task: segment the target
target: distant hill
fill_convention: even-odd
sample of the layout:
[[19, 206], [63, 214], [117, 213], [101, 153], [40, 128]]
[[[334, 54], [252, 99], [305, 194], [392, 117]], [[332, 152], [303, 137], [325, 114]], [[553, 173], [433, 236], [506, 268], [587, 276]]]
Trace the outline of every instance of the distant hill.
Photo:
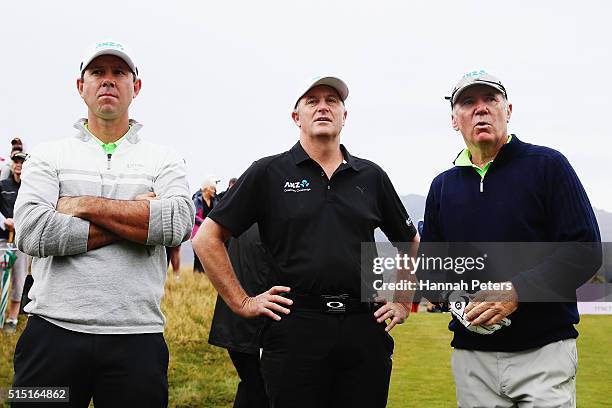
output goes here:
[[598, 221], [602, 239], [603, 242], [612, 242], [612, 213], [603, 210], [595, 209], [595, 214]]

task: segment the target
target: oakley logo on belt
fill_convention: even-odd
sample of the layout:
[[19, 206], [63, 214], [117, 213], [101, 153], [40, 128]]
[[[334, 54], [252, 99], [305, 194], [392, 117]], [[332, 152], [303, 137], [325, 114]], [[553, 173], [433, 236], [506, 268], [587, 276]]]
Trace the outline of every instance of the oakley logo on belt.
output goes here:
[[326, 305], [327, 306], [330, 308], [335, 309], [344, 308], [344, 303], [337, 301], [330, 301], [332, 302], [327, 302]]
[[323, 304], [323, 313], [346, 313], [346, 303], [337, 297], [327, 297], [327, 299], [323, 299], [322, 306]]

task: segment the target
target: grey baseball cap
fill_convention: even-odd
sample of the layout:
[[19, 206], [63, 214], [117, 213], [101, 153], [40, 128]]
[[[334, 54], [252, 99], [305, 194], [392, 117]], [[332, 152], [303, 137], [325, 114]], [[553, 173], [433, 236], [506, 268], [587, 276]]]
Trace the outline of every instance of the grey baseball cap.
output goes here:
[[507, 100], [508, 98], [507, 93], [505, 88], [501, 81], [497, 78], [483, 70], [479, 70], [475, 71], [471, 71], [465, 74], [462, 78], [455, 86], [452, 91], [451, 96], [446, 96], [445, 99], [450, 101], [452, 107], [457, 99], [464, 90], [470, 87], [478, 85], [482, 85], [491, 87], [502, 93]]
[[297, 107], [299, 101], [308, 91], [316, 86], [323, 85], [329, 86], [335, 89], [338, 93], [342, 101], [344, 102], [348, 96], [349, 92], [348, 87], [344, 81], [339, 78], [335, 76], [316, 76], [318, 77], [311, 78], [305, 81], [303, 86], [300, 89], [299, 97], [297, 99], [293, 108]]

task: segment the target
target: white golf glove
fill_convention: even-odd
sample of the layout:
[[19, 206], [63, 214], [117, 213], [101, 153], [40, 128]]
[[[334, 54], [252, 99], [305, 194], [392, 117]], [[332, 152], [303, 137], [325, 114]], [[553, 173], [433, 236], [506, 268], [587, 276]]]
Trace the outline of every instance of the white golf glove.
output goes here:
[[466, 320], [465, 315], [465, 309], [470, 300], [469, 294], [463, 291], [453, 291], [449, 297], [449, 307], [452, 314], [460, 322], [469, 330], [478, 334], [485, 335], [491, 334], [498, 330], [511, 324], [511, 320], [507, 318], [503, 318], [500, 322], [492, 325], [472, 325], [470, 321]]

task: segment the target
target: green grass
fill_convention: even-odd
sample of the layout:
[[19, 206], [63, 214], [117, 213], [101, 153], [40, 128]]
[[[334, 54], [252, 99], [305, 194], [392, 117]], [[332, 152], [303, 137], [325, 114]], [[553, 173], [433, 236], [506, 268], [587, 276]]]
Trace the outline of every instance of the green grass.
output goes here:
[[[170, 350], [169, 379], [171, 407], [231, 407], [237, 383], [237, 377], [225, 350], [208, 345], [207, 340], [215, 297], [215, 293], [205, 276], [184, 271], [179, 282], [169, 277], [162, 306], [167, 317], [165, 336]], [[407, 323], [397, 327], [392, 331], [395, 341], [394, 363], [388, 408], [430, 407], [455, 407], [454, 384], [450, 369], [450, 344], [451, 333], [447, 331], [448, 315], [424, 313], [412, 314]], [[598, 407], [611, 406], [609, 393], [612, 380], [612, 341], [612, 316], [583, 316], [578, 328], [581, 334], [578, 340], [579, 366], [577, 381], [578, 407]], [[0, 336], [0, 391], [10, 385], [12, 378], [12, 356], [18, 336]], [[20, 334], [25, 323], [23, 317], [18, 328]]]
[[395, 346], [393, 358], [393, 368], [391, 380], [388, 407], [449, 407], [456, 406], [453, 382], [450, 365], [451, 348], [449, 344], [453, 334], [446, 329], [449, 319], [448, 315], [421, 312], [411, 315], [406, 323], [395, 328], [391, 332], [395, 341]]

